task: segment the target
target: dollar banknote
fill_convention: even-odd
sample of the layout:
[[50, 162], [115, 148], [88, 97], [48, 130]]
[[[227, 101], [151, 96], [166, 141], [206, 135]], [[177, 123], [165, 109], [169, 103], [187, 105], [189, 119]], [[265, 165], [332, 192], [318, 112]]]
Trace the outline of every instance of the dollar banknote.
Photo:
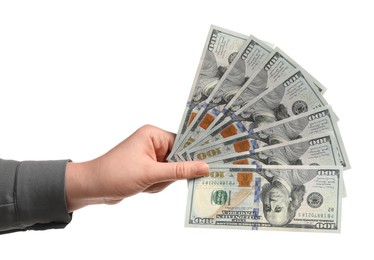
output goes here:
[[284, 166], [280, 165], [257, 167], [246, 165], [212, 165], [209, 172], [209, 176], [190, 180], [185, 221], [185, 227], [214, 228], [225, 228], [255, 230], [332, 232], [340, 232], [341, 220], [342, 167], [336, 166]]
[[265, 125], [307, 112], [307, 111], [327, 105], [327, 103], [321, 94], [303, 70], [299, 69], [292, 73], [288, 78], [276, 86], [268, 89], [241, 108], [227, 117], [219, 124], [209, 132], [205, 133], [203, 137], [198, 141], [196, 145], [207, 143], [248, 131]]
[[345, 169], [349, 169], [350, 165], [348, 159], [339, 129], [336, 121], [336, 117], [330, 106], [326, 106], [309, 111], [296, 116], [261, 127], [249, 130], [248, 132], [240, 133], [236, 135], [200, 146], [193, 147], [184, 152], [179, 156], [186, 160], [203, 160], [228, 154], [244, 152], [266, 147], [268, 148], [274, 145], [287, 142], [325, 132], [332, 132], [336, 140], [338, 155], [341, 159], [341, 163]]
[[[190, 92], [185, 110], [180, 124], [175, 143], [178, 142], [179, 137], [183, 135], [194, 115], [193, 110], [201, 106], [222, 77], [225, 73], [228, 67], [243, 44], [248, 37], [244, 35], [216, 26], [212, 25], [209, 31], [198, 68]], [[178, 147], [174, 146], [167, 160], [171, 161], [175, 160], [173, 157], [175, 151]]]
[[181, 148], [185, 148], [195, 140], [195, 136], [198, 136], [200, 129], [206, 129], [212, 121], [213, 117], [210, 113], [216, 114], [220, 112], [223, 107], [227, 104], [236, 93], [252, 76], [256, 74], [261, 67], [260, 65], [264, 62], [272, 50], [268, 45], [251, 35], [236, 55], [236, 56], [221, 79], [214, 88], [209, 89], [210, 93], [208, 97], [204, 100], [203, 105], [195, 107], [192, 112], [194, 116], [190, 123], [185, 122], [184, 125], [188, 125], [187, 129], [183, 132], [186, 133], [178, 139], [178, 143], [175, 145]]

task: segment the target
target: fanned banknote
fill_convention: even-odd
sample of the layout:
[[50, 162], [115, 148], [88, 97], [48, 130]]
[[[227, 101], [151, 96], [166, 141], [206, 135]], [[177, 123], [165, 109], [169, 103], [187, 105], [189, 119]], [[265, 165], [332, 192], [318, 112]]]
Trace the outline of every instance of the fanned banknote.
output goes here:
[[307, 231], [320, 232], [340, 232], [341, 218], [342, 167], [334, 166], [269, 166], [257, 167], [241, 165], [215, 165], [210, 168], [209, 176], [190, 180], [185, 222], [186, 227], [217, 228], [231, 228], [253, 230]]
[[[248, 37], [238, 33], [234, 32], [212, 25], [209, 31], [198, 68], [195, 77], [189, 96], [187, 103], [176, 138], [176, 144], [178, 141], [179, 137], [183, 135], [189, 124], [195, 114], [194, 110], [198, 109], [203, 105], [205, 100], [225, 73], [228, 67], [243, 44]], [[173, 157], [174, 151], [178, 148], [175, 144], [167, 160], [174, 160]]]

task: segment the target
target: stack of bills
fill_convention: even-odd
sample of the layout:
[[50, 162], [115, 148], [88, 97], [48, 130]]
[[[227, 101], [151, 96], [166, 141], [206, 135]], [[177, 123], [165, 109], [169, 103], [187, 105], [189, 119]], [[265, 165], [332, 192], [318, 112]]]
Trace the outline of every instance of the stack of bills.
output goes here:
[[337, 124], [338, 118], [323, 96], [326, 88], [279, 48], [272, 45], [253, 36], [247, 36], [216, 26], [211, 26], [204, 47], [173, 148], [168, 158], [169, 161], [205, 160], [210, 166], [209, 176], [190, 180], [185, 224], [189, 227], [229, 228], [269, 230], [340, 232], [341, 220], [341, 200], [345, 195], [343, 171], [350, 168], [349, 162]]

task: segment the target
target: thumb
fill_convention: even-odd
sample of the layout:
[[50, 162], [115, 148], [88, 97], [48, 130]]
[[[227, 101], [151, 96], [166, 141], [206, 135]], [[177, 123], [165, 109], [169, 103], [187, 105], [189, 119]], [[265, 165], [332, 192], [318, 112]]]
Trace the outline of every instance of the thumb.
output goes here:
[[160, 171], [158, 177], [158, 181], [174, 181], [178, 180], [195, 178], [205, 176], [209, 173], [209, 167], [207, 163], [203, 161], [189, 161], [187, 162], [178, 162], [166, 163], [162, 163], [162, 167], [160, 167]]

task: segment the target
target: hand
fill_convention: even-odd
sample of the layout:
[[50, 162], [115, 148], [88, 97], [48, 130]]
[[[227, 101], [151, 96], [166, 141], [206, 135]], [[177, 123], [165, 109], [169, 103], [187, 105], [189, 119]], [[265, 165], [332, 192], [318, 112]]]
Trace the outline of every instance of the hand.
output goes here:
[[170, 163], [166, 162], [166, 158], [172, 148], [176, 135], [171, 133], [150, 125], [146, 125], [135, 131], [132, 135], [105, 154], [93, 160], [80, 163], [68, 163], [66, 171], [66, 193], [68, 210], [71, 212], [87, 205], [102, 203], [109, 204], [113, 204], [118, 202], [125, 198], [136, 194], [140, 192], [159, 192], [176, 180], [189, 179], [203, 176], [208, 173], [208, 166], [205, 162], [199, 161], [182, 162]]

